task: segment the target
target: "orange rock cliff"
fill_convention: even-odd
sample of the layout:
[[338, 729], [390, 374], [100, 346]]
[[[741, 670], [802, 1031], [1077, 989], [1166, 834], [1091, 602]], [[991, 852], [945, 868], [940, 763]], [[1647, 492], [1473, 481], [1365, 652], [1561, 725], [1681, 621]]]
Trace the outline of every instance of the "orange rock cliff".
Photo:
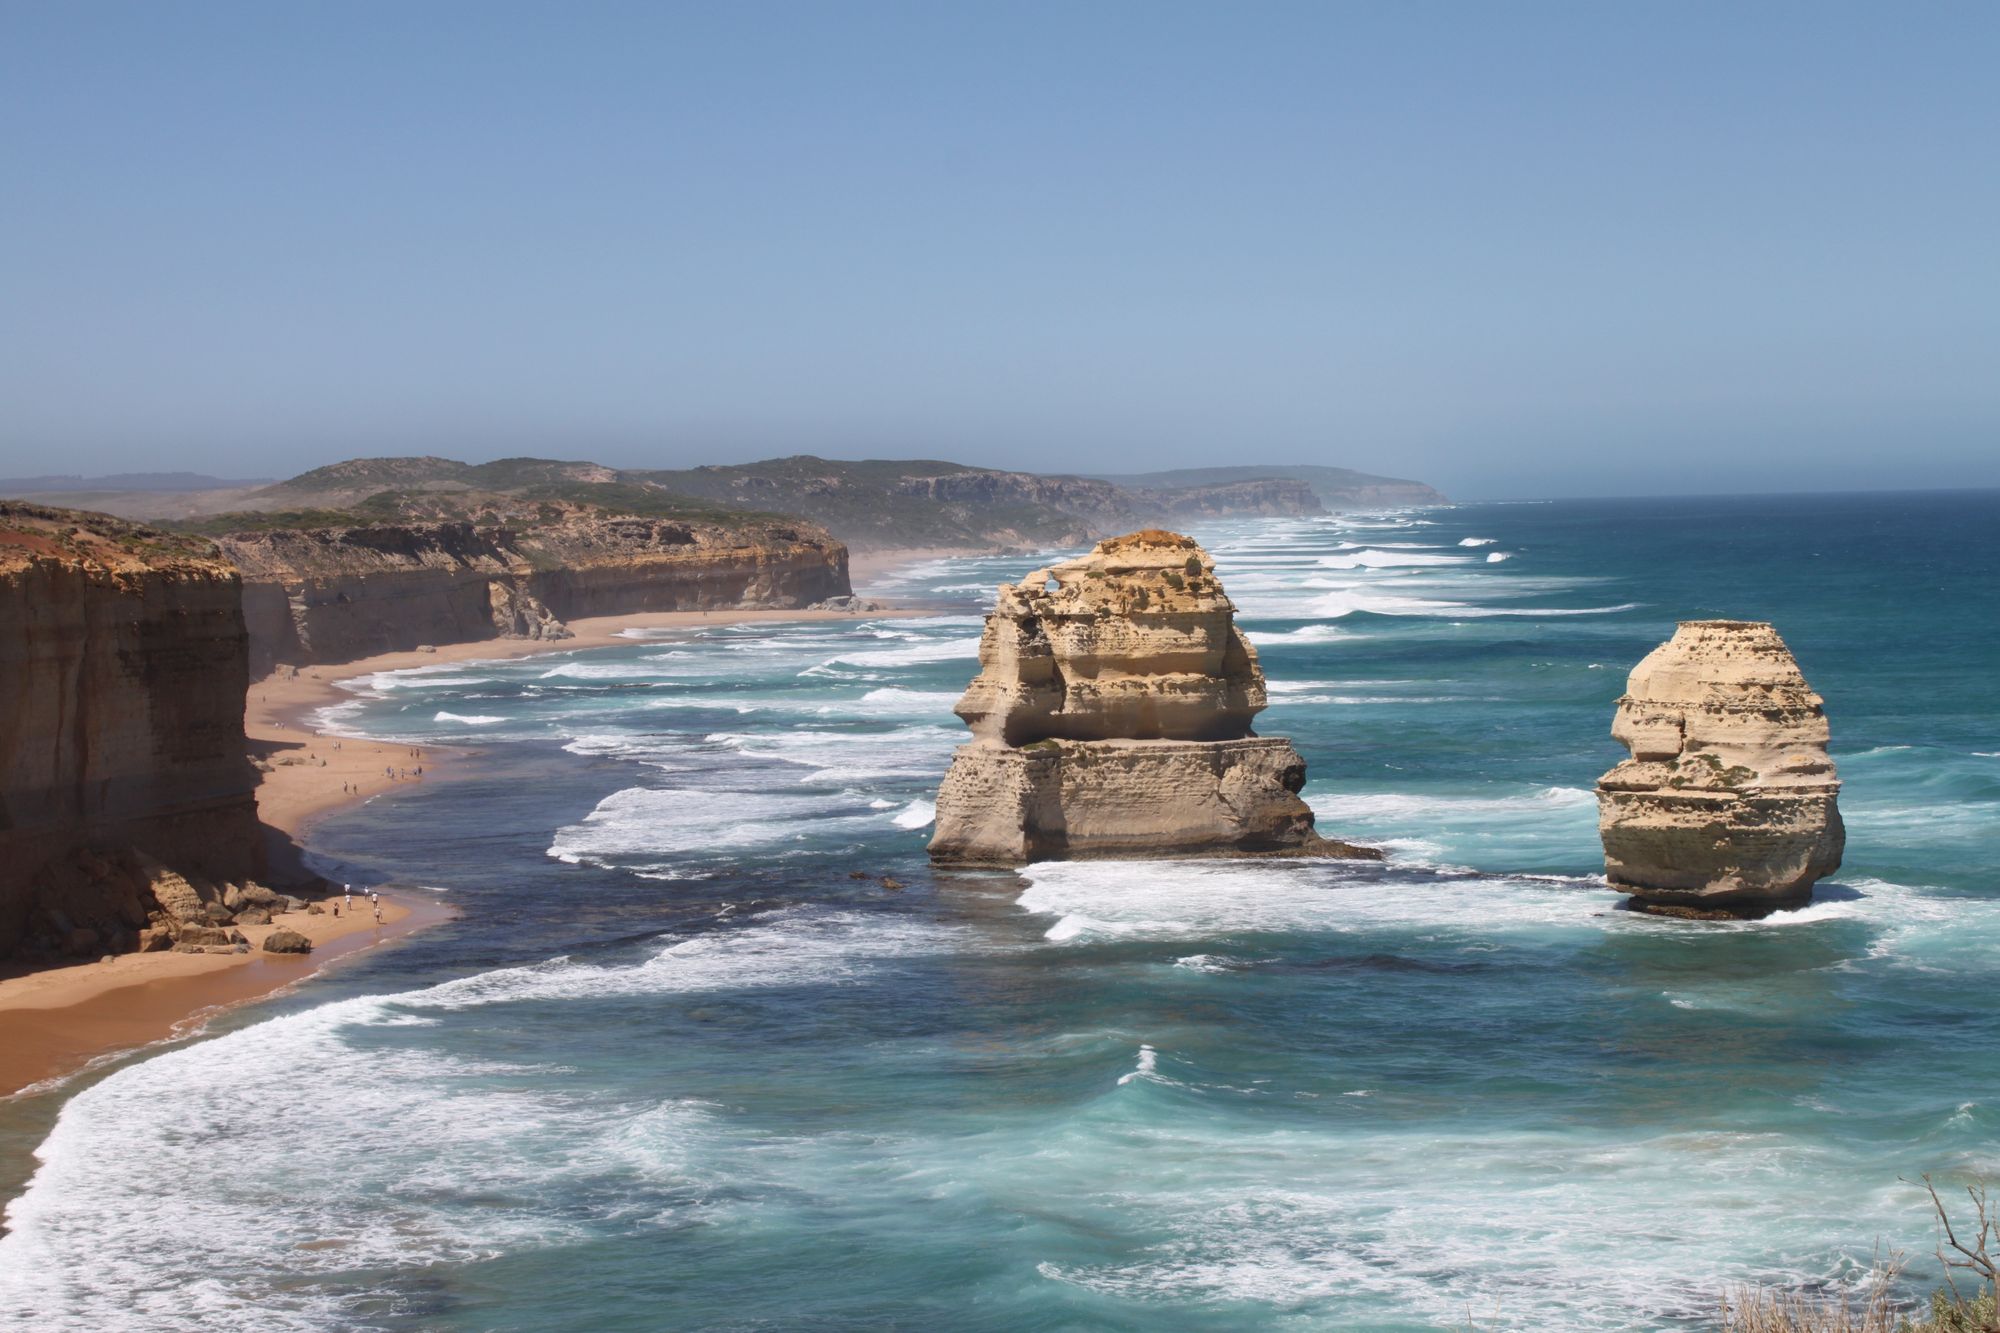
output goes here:
[[0, 501], [0, 958], [21, 952], [86, 956], [132, 948], [152, 920], [144, 883], [160, 864], [209, 881], [247, 881], [264, 870], [255, 799], [255, 773], [246, 755], [243, 722], [248, 663], [239, 574], [204, 540], [170, 536], [105, 517]]

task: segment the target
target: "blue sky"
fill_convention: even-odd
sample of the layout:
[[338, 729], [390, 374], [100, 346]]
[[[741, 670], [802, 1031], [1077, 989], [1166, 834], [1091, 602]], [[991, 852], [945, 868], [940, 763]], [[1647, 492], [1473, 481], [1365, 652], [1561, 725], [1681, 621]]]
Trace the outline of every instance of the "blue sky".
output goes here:
[[0, 473], [178, 468], [273, 476], [358, 453], [546, 454], [663, 467], [791, 453], [941, 457], [1046, 470], [1127, 470], [1232, 461], [1325, 463], [1424, 478], [1466, 497], [2000, 483], [2000, 4], [999, 4], [7, 3], [0, 5]]

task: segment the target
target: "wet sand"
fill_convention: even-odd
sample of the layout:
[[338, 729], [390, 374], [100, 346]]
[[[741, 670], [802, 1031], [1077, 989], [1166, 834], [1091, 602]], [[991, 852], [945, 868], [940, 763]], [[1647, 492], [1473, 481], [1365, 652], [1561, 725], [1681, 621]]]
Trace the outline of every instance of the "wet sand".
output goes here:
[[[395, 903], [384, 897], [382, 925], [375, 924], [364, 899], [356, 900], [357, 911], [333, 918], [330, 908], [321, 916], [302, 912], [280, 914], [270, 926], [239, 926], [253, 946], [249, 954], [225, 955], [160, 953], [115, 955], [108, 961], [49, 969], [0, 982], [0, 1095], [45, 1090], [101, 1058], [188, 1034], [220, 1011], [294, 986], [333, 963], [450, 917], [449, 909], [436, 902]], [[282, 925], [306, 935], [316, 946], [310, 955], [270, 954], [258, 948], [264, 935]]]
[[[249, 954], [136, 954], [0, 977], [0, 1097], [45, 1090], [103, 1057], [184, 1035], [223, 1009], [296, 985], [329, 964], [451, 917], [451, 909], [426, 895], [383, 894], [384, 923], [376, 927], [363, 899], [356, 914], [326, 914], [288, 913], [268, 927], [240, 926], [253, 947]], [[500, 640], [438, 646], [434, 651], [388, 653], [352, 662], [284, 671], [251, 684], [244, 727], [251, 755], [267, 766], [260, 779], [257, 804], [273, 842], [274, 880], [293, 869], [313, 822], [328, 811], [443, 773], [468, 750], [315, 735], [311, 717], [319, 708], [353, 697], [336, 682], [379, 671], [566, 652], [626, 642], [626, 629], [690, 629], [754, 621], [814, 621], [926, 615], [922, 609], [859, 613], [783, 610], [646, 613], [572, 621], [573, 638], [558, 641]], [[314, 941], [314, 953], [303, 956], [265, 954], [256, 946], [276, 925], [290, 926]], [[904, 551], [875, 570], [930, 555]]]

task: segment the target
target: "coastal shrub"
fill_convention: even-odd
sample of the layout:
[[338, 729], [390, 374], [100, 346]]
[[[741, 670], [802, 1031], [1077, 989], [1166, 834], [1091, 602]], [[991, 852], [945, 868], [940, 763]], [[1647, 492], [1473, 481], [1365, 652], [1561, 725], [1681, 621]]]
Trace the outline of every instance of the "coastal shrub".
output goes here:
[[[1941, 1236], [1936, 1252], [1945, 1269], [1947, 1287], [1932, 1293], [1927, 1316], [1899, 1311], [1892, 1296], [1904, 1267], [1900, 1253], [1875, 1261], [1859, 1295], [1850, 1287], [1830, 1293], [1775, 1292], [1759, 1287], [1739, 1287], [1723, 1297], [1722, 1333], [2000, 1333], [2000, 1201], [1990, 1201], [1984, 1185], [1965, 1188], [1974, 1213], [1962, 1228], [1955, 1223], [1929, 1176], [1923, 1177]], [[1955, 1273], [1968, 1274], [1969, 1287], [1962, 1287]]]

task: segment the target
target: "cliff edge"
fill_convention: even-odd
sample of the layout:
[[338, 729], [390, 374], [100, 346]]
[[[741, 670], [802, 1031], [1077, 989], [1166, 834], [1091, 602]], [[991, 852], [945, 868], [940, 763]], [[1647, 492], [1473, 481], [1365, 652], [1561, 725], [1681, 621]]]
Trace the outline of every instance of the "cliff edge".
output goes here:
[[1090, 554], [1004, 585], [982, 633], [980, 671], [955, 709], [975, 738], [957, 751], [940, 790], [931, 856], [943, 864], [1018, 864], [1035, 859], [1213, 854], [1284, 854], [1379, 858], [1379, 853], [1322, 839], [1302, 799], [1306, 764], [1286, 739], [1255, 737], [1250, 722], [1267, 701], [1255, 651], [1233, 624], [1233, 611], [1207, 555], [1191, 538], [1149, 529], [1100, 542]]
[[576, 483], [564, 487], [516, 492], [381, 492], [347, 510], [224, 515], [201, 521], [222, 555], [242, 570], [253, 673], [261, 675], [277, 665], [343, 661], [431, 644], [502, 638], [564, 639], [568, 619], [629, 613], [747, 607], [800, 608], [850, 593], [846, 548], [821, 529], [791, 519], [687, 509], [684, 502], [623, 486]]
[[248, 669], [239, 576], [208, 541], [163, 533], [99, 515], [0, 501], [0, 955], [91, 956], [137, 947], [161, 909], [151, 887], [166, 873], [217, 882], [246, 881], [264, 871], [253, 770], [244, 750], [243, 711]]

